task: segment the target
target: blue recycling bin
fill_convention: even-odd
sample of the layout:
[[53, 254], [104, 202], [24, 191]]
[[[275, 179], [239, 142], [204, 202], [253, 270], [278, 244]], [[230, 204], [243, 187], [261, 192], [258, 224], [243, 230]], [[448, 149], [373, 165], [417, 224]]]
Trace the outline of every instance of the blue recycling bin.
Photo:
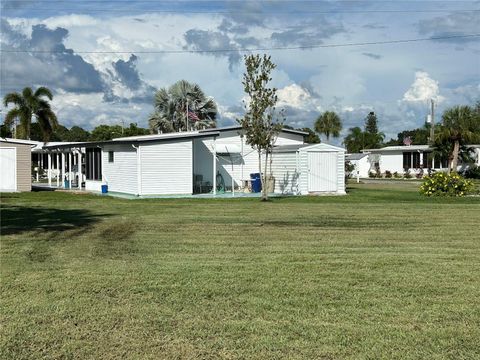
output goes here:
[[70, 184], [69, 180], [64, 180], [64, 188], [67, 189], [69, 188], [69, 182]]
[[101, 185], [101, 193], [104, 194], [108, 193], [108, 185]]
[[260, 175], [261, 177], [260, 173], [251, 173], [250, 175], [252, 192], [256, 193], [261, 192], [262, 188], [261, 180]]

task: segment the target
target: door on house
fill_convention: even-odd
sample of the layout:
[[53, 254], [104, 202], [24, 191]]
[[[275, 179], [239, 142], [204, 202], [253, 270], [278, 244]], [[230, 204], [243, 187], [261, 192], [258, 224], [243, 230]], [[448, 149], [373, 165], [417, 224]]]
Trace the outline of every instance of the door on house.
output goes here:
[[16, 148], [0, 148], [0, 191], [16, 191]]
[[338, 190], [337, 185], [337, 153], [333, 152], [308, 152], [308, 192], [335, 192]]

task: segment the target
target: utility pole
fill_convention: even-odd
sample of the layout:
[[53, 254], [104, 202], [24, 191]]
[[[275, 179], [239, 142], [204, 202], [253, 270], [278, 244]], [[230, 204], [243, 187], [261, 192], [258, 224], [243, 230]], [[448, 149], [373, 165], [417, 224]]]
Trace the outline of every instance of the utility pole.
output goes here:
[[431, 100], [431, 108], [430, 129], [430, 145], [434, 145], [433, 144], [435, 140], [435, 127], [434, 112], [434, 108], [435, 104], [433, 98]]

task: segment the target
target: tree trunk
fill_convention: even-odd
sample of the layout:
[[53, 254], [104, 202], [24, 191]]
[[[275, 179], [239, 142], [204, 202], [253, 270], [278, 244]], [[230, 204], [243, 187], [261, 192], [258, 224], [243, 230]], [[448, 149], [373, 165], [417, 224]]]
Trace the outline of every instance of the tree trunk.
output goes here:
[[458, 159], [459, 153], [460, 145], [458, 140], [455, 140], [452, 154], [451, 171], [456, 172], [457, 170]]
[[268, 200], [268, 193], [267, 189], [268, 183], [268, 175], [267, 177], [268, 169], [268, 150], [266, 150], [265, 153], [266, 157], [265, 158], [265, 164], [264, 178], [262, 186], [262, 201], [264, 201]]
[[262, 174], [262, 169], [261, 154], [261, 150], [258, 150], [259, 162], [259, 170], [260, 178], [262, 189], [262, 193], [263, 195], [264, 184]]

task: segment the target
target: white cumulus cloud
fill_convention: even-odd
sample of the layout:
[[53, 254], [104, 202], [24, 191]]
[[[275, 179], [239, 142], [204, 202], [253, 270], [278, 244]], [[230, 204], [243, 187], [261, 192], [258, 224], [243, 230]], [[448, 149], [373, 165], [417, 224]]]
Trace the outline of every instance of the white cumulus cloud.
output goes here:
[[438, 102], [445, 99], [439, 93], [439, 82], [431, 78], [427, 72], [421, 71], [417, 71], [415, 74], [415, 79], [413, 83], [409, 89], [404, 93], [403, 97], [403, 101], [408, 102], [424, 102], [433, 99]]
[[306, 89], [297, 84], [291, 84], [277, 90], [278, 100], [277, 107], [288, 107], [307, 110], [316, 110], [321, 111], [321, 107], [317, 99], [311, 95], [311, 93]]

